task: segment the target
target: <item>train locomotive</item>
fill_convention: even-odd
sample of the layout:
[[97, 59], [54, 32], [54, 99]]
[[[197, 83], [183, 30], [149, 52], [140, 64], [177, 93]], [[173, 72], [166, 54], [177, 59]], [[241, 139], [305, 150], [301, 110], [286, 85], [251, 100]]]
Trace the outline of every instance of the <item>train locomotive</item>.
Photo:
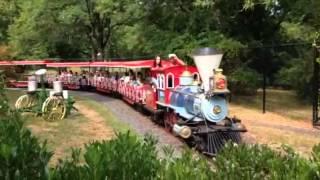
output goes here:
[[88, 75], [86, 82], [85, 89], [81, 89], [81, 83], [83, 79], [79, 79], [75, 76], [58, 76], [51, 77], [47, 77], [48, 83], [52, 85], [57, 79], [63, 84], [64, 89], [77, 90], [86, 90], [93, 89], [98, 92], [115, 95], [140, 110], [147, 111], [152, 114], [152, 120], [164, 126], [167, 131], [172, 133], [184, 140], [187, 144], [205, 154], [210, 155], [214, 155], [229, 141], [237, 143], [241, 142], [241, 138], [240, 134], [247, 131], [245, 127], [239, 119], [228, 117], [228, 104], [226, 98], [229, 92], [227, 85], [227, 79], [219, 68], [223, 54], [214, 48], [201, 48], [193, 51], [193, 58], [196, 66], [188, 66], [175, 55], [168, 60], [164, 60], [161, 67], [155, 67], [154, 60], [98, 62], [45, 62], [41, 64], [51, 68], [82, 67], [99, 67], [131, 69], [136, 68], [144, 68], [149, 70], [148, 74], [152, 79], [143, 83], [134, 83], [126, 81], [126, 78], [116, 78], [101, 74]]
[[[223, 55], [217, 50], [210, 48], [202, 48], [194, 51], [193, 58], [197, 67], [197, 71], [192, 67], [184, 67], [184, 70], [179, 78], [179, 84], [167, 93], [168, 97], [167, 102], [165, 97], [166, 93], [158, 92], [158, 97], [157, 108], [160, 109], [164, 116], [163, 121], [166, 129], [171, 131], [185, 140], [190, 145], [202, 152], [209, 155], [215, 155], [223, 146], [227, 141], [231, 141], [237, 143], [241, 142], [240, 132], [246, 132], [246, 129], [239, 119], [227, 117], [228, 113], [228, 105], [226, 99], [226, 95], [230, 93], [227, 87], [227, 80], [219, 66]], [[193, 83], [198, 72], [202, 80], [201, 86], [197, 83]]]

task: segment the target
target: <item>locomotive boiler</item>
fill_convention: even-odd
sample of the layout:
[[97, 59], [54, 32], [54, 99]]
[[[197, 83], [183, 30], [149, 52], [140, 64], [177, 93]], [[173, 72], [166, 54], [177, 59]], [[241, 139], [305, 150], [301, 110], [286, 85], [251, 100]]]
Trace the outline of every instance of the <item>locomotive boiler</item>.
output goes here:
[[172, 127], [173, 132], [188, 141], [194, 146], [201, 151], [208, 154], [213, 155], [217, 153], [227, 141], [239, 143], [241, 140], [240, 132], [245, 132], [246, 128], [241, 123], [238, 119], [228, 117], [228, 104], [226, 100], [226, 96], [229, 92], [227, 85], [227, 79], [222, 73], [222, 69], [218, 69], [223, 55], [216, 50], [211, 48], [203, 48], [195, 51], [193, 57], [202, 80], [201, 86], [194, 82], [194, 78], [191, 73], [187, 70], [182, 73], [180, 77], [180, 85], [173, 90], [170, 95], [170, 105], [168, 106], [170, 110], [166, 113], [172, 114], [173, 112], [177, 118]]

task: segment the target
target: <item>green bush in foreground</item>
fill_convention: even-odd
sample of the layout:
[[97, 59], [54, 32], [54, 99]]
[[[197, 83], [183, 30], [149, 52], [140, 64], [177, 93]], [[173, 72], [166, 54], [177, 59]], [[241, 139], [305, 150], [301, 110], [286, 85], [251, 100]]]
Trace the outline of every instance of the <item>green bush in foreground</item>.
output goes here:
[[265, 145], [238, 145], [228, 144], [217, 157], [214, 163], [216, 167], [216, 174], [219, 179], [265, 179], [312, 179], [320, 177], [315, 174], [314, 175], [315, 169], [310, 168], [312, 167], [312, 163], [296, 154], [291, 148], [284, 146], [279, 151], [275, 151], [271, 149]]
[[31, 132], [23, 127], [23, 124], [18, 114], [12, 113], [11, 115], [5, 116], [0, 117], [0, 179], [44, 179], [48, 178], [49, 172], [48, 163], [53, 153], [47, 151], [45, 144], [40, 144], [37, 139], [31, 135]]
[[79, 161], [79, 150], [74, 150], [71, 160], [61, 161], [55, 170], [53, 170], [52, 179], [63, 179], [67, 180], [74, 179], [137, 179], [141, 180], [144, 179], [151, 179], [155, 177], [160, 165], [156, 152], [154, 139], [149, 137], [144, 140], [140, 140], [135, 136], [125, 133], [127, 134], [118, 134], [116, 139], [108, 141], [94, 142], [87, 145], [86, 144], [84, 156], [84, 162], [80, 164]]
[[1, 112], [5, 113], [0, 118], [0, 179], [22, 179], [83, 180], [91, 179], [95, 180], [116, 179], [114, 180], [130, 179], [135, 179], [139, 180], [148, 179], [170, 180], [175, 179], [179, 180], [190, 179], [204, 180], [209, 179], [225, 180], [226, 179], [254, 179], [258, 180], [263, 179], [320, 179], [320, 144], [314, 147], [312, 153], [312, 157], [309, 159], [304, 158], [295, 153], [291, 148], [284, 146], [279, 151], [275, 151], [264, 145], [243, 145], [227, 144], [224, 148], [213, 161], [211, 161], [192, 151], [187, 151], [179, 157], [174, 157], [172, 148], [164, 148], [164, 158], [159, 158], [156, 148], [156, 140], [150, 136], [146, 136], [145, 139], [141, 139], [128, 133], [122, 134], [118, 134], [116, 138], [110, 141], [94, 142], [87, 144], [84, 149], [84, 154], [82, 158], [79, 148], [74, 150], [70, 159], [61, 160], [56, 166], [49, 169], [48, 166], [52, 153], [47, 150], [45, 143], [41, 144], [36, 137], [32, 136], [30, 131], [25, 128], [19, 114], [9, 109]]
[[208, 159], [198, 155], [194, 155], [196, 154], [190, 150], [185, 152], [184, 152], [181, 157], [177, 158], [178, 157], [173, 157], [171, 153], [166, 153], [167, 157], [161, 160], [161, 168], [159, 172], [158, 173], [157, 179], [165, 180], [172, 179], [182, 179], [180, 180], [189, 179], [203, 180], [210, 179], [214, 179], [213, 166], [210, 166]]
[[1, 118], [0, 125], [0, 179], [51, 179], [55, 180], [90, 179], [98, 180], [111, 179], [158, 179], [162, 180], [171, 179], [195, 179], [199, 180], [212, 179], [285, 179], [320, 179], [320, 145], [314, 147], [311, 159], [306, 159], [298, 155], [290, 148], [284, 146], [279, 151], [275, 151], [264, 145], [240, 145], [228, 144], [212, 162], [206, 158], [191, 151], [187, 151], [179, 157], [173, 157], [173, 149], [165, 148], [164, 157], [160, 159], [156, 149], [156, 142], [152, 137], [147, 137], [142, 140], [128, 133], [122, 134], [118, 134], [116, 138], [110, 141], [94, 142], [87, 144], [84, 149], [83, 159], [79, 149], [73, 150], [72, 155], [70, 159], [60, 160], [57, 166], [48, 169], [48, 163], [52, 154], [46, 150], [45, 145], [41, 145], [36, 138], [32, 136], [30, 132], [23, 127], [23, 123], [19, 120], [20, 116], [13, 114], [11, 118]]

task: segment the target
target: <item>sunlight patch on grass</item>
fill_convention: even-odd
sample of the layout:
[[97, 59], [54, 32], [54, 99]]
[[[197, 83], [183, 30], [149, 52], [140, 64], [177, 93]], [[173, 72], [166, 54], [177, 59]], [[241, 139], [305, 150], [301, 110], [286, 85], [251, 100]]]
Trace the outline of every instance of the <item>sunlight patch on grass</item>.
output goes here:
[[[311, 103], [306, 102], [300, 99], [296, 96], [295, 92], [291, 91], [283, 90], [267, 89], [266, 98], [266, 111], [271, 112], [277, 113], [277, 114], [281, 115], [298, 120], [304, 119], [305, 120], [311, 120], [312, 107]], [[233, 96], [231, 103], [232, 104], [240, 105], [249, 108], [257, 109], [262, 111], [262, 90], [259, 90], [256, 96]]]
[[262, 127], [255, 126], [250, 128], [250, 133], [255, 135], [255, 138], [259, 140], [259, 144], [267, 144], [271, 146], [273, 145], [271, 144], [278, 145], [285, 144], [289, 145], [301, 153], [305, 155], [310, 155], [313, 146], [319, 143], [319, 138], [307, 135], [297, 134], [292, 132], [275, 129], [274, 128]]
[[82, 98], [76, 97], [76, 101], [78, 101], [85, 105], [91, 109], [93, 109], [103, 117], [107, 125], [112, 127], [116, 132], [127, 133], [125, 132], [130, 131], [132, 134], [137, 135], [137, 133], [131, 128], [129, 124], [122, 122], [106, 107], [102, 104], [98, 102], [81, 97]]

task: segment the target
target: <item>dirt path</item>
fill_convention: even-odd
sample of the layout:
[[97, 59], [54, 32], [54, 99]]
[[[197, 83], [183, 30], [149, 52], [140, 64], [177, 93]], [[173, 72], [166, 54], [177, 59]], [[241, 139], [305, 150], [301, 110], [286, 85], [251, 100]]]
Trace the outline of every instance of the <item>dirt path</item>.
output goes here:
[[247, 127], [248, 131], [245, 136], [245, 140], [249, 143], [255, 143], [268, 144], [272, 146], [279, 146], [282, 144], [287, 144], [294, 147], [297, 151], [307, 155], [311, 150], [314, 145], [320, 142], [320, 130], [314, 129], [311, 124], [312, 123], [305, 120], [293, 120], [289, 118], [281, 116], [277, 114], [269, 112], [263, 115], [260, 111], [245, 108], [235, 105], [230, 105], [230, 115], [235, 116], [242, 120]]
[[159, 142], [158, 145], [158, 150], [161, 150], [161, 148], [168, 145], [173, 147], [177, 155], [180, 153], [182, 148], [185, 144], [171, 134], [165, 131], [164, 128], [160, 127], [154, 123], [146, 116], [140, 113], [135, 110], [130, 106], [122, 101], [122, 100], [111, 97], [105, 95], [101, 95], [96, 93], [84, 92], [71, 92], [76, 95], [89, 98], [100, 103], [111, 111], [119, 120], [128, 124], [140, 135], [143, 136], [146, 134], [150, 134], [157, 138]]

